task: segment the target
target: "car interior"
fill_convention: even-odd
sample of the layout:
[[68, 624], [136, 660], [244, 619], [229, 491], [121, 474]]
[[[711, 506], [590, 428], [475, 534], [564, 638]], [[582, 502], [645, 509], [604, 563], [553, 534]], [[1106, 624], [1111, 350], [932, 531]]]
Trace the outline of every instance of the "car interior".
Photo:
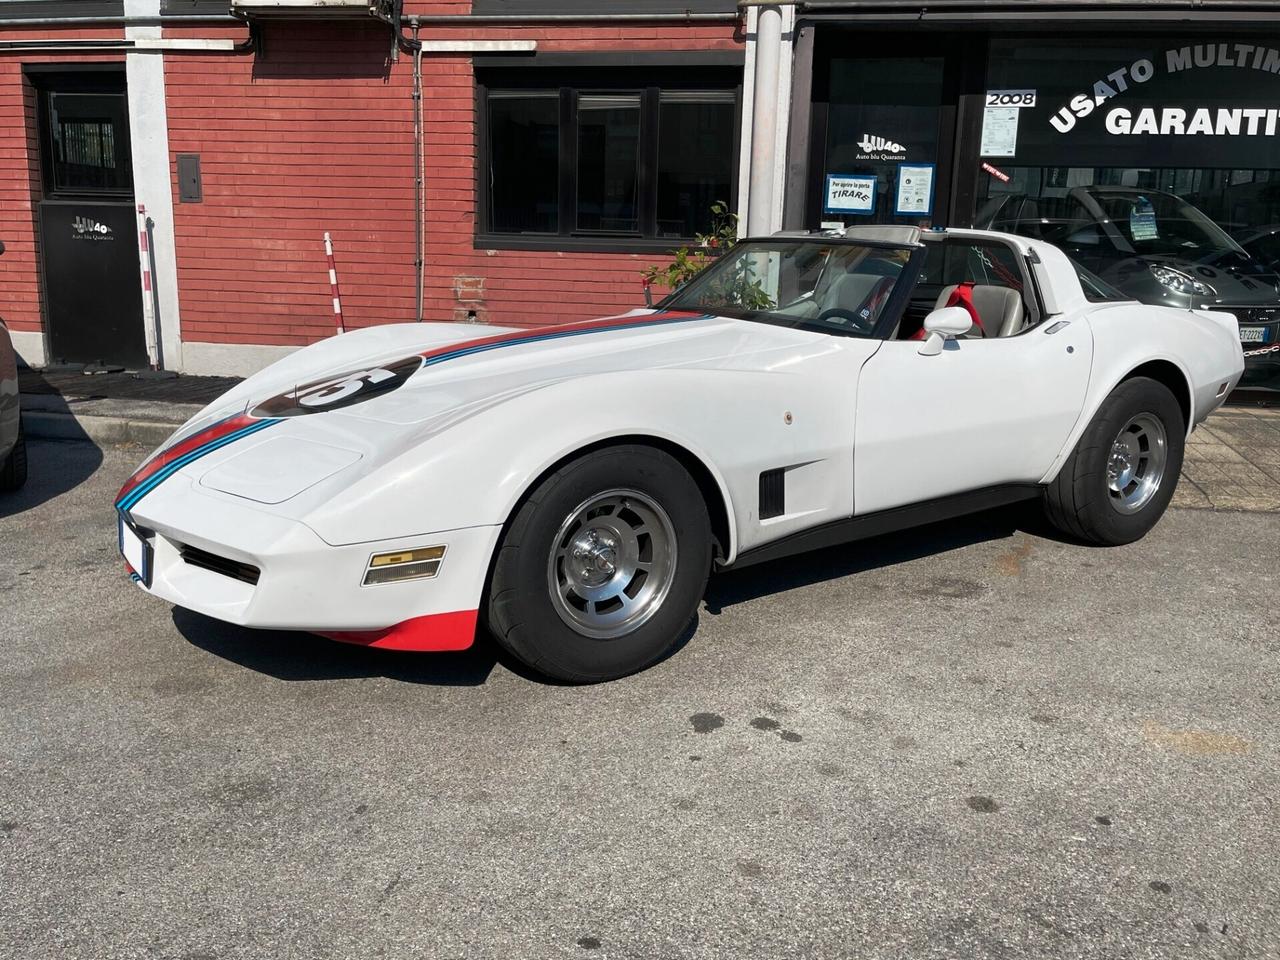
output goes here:
[[1038, 322], [1038, 309], [1027, 288], [1024, 269], [1015, 249], [998, 241], [957, 237], [926, 241], [924, 265], [899, 327], [890, 339], [921, 339], [925, 317], [934, 310], [949, 306], [962, 306], [970, 312], [975, 324], [965, 338], [976, 339], [1014, 336]]
[[[1015, 249], [998, 241], [949, 237], [926, 240], [925, 261], [900, 325], [889, 339], [923, 339], [923, 320], [933, 310], [956, 305], [964, 306], [975, 320], [967, 339], [1014, 336], [1037, 322], [1038, 312], [1026, 289], [1025, 274]], [[858, 256], [847, 259], [836, 256], [837, 247], [821, 259], [822, 276], [806, 276], [802, 269], [793, 279], [793, 297], [780, 296], [785, 305], [774, 311], [834, 325], [857, 327], [864, 332], [875, 323], [906, 264], [901, 251], [862, 247]]]
[[[688, 302], [676, 306], [712, 311], [743, 308], [768, 316], [774, 322], [789, 322], [871, 337], [902, 276], [915, 255], [911, 247], [880, 244], [830, 243], [817, 239], [772, 249], [751, 245], [675, 297], [688, 296]], [[1040, 321], [1034, 293], [1028, 288], [1026, 267], [1015, 247], [995, 239], [915, 234], [925, 240], [921, 267], [902, 317], [889, 339], [924, 339], [923, 322], [931, 311], [950, 306], [963, 306], [974, 320], [966, 339], [1013, 337]]]

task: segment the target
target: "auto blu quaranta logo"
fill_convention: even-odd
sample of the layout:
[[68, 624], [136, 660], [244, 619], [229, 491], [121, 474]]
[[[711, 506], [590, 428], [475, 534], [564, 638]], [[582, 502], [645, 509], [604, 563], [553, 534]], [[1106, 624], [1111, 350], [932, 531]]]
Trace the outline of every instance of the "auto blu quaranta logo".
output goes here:
[[906, 147], [900, 143], [885, 137], [868, 133], [864, 133], [857, 145], [861, 152], [855, 159], [897, 160], [906, 159]]
[[113, 229], [108, 225], [89, 217], [78, 215], [71, 221], [73, 239], [104, 240], [114, 240]]

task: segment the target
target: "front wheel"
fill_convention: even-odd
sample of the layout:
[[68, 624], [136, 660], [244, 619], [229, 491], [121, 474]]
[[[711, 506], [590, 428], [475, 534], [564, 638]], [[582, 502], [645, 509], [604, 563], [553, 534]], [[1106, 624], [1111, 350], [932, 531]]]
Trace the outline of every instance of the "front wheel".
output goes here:
[[640, 446], [623, 446], [594, 451], [563, 467], [544, 480], [519, 507], [506, 532], [494, 564], [487, 608], [488, 624], [497, 641], [525, 664], [553, 678], [577, 682], [594, 682], [617, 678], [648, 666], [672, 649], [692, 620], [704, 591], [711, 564], [711, 534], [707, 509], [697, 483], [677, 460], [659, 449]]
[[1122, 382], [1105, 400], [1054, 481], [1045, 489], [1046, 516], [1057, 529], [1081, 539], [1104, 545], [1119, 545], [1139, 540], [1158, 522], [1172, 497], [1180, 473], [1184, 452], [1185, 421], [1177, 400], [1166, 386], [1149, 378], [1137, 377]]

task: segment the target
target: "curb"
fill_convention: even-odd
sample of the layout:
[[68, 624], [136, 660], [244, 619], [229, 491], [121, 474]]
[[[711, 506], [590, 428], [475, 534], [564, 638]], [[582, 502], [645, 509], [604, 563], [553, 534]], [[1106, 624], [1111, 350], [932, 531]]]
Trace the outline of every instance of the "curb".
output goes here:
[[143, 444], [154, 447], [164, 442], [177, 427], [172, 423], [104, 416], [64, 414], [24, 409], [22, 416], [27, 438], [90, 442], [101, 444]]

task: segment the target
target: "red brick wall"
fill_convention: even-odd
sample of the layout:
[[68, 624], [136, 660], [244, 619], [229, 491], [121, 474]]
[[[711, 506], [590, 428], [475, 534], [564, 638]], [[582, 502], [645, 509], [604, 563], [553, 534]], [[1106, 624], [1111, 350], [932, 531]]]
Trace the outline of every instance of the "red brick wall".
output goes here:
[[[327, 229], [334, 237], [347, 326], [411, 320], [415, 306], [411, 57], [389, 62], [389, 32], [375, 25], [280, 24], [267, 28], [265, 55], [233, 57], [180, 54], [165, 57], [171, 154], [194, 152], [203, 158], [204, 203], [174, 205], [183, 341], [301, 345], [331, 333], [332, 320], [322, 238]], [[488, 322], [524, 324], [577, 319], [642, 305], [639, 274], [656, 256], [474, 250], [476, 141], [472, 66], [468, 56], [430, 55], [424, 58], [426, 233], [425, 319], [464, 319], [470, 310]], [[423, 39], [536, 39], [540, 50], [670, 49], [736, 49], [734, 25], [641, 24], [620, 26], [508, 28], [436, 27], [423, 31]], [[182, 28], [165, 35], [212, 35], [208, 29]]]
[[[39, 282], [39, 257], [35, 204], [41, 195], [34, 89], [24, 77], [23, 63], [47, 64], [121, 61], [120, 56], [71, 56], [55, 53], [20, 53], [0, 52], [0, 238], [7, 248], [0, 258], [0, 315], [13, 331], [37, 332], [41, 330], [41, 294]], [[120, 31], [51, 30], [44, 28], [38, 32], [42, 38], [75, 39], [120, 38]], [[31, 30], [0, 30], [0, 40], [32, 40]]]

